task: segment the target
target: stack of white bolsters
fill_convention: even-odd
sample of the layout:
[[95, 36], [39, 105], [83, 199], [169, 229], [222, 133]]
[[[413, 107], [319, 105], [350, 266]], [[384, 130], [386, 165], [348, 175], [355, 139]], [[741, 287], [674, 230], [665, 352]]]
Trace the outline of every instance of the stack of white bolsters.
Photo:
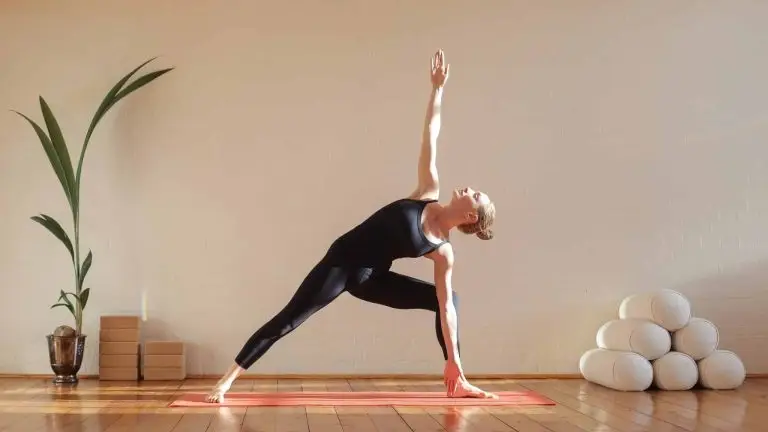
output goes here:
[[588, 381], [620, 391], [644, 391], [653, 385], [661, 390], [691, 390], [697, 383], [703, 388], [723, 390], [738, 388], [746, 378], [745, 368], [740, 358], [731, 351], [719, 349], [719, 329], [709, 320], [692, 316], [690, 301], [680, 293], [669, 289], [654, 292], [637, 294], [624, 298], [619, 309], [619, 318], [606, 323], [598, 330], [596, 338], [598, 348], [585, 352], [580, 359], [580, 373]]

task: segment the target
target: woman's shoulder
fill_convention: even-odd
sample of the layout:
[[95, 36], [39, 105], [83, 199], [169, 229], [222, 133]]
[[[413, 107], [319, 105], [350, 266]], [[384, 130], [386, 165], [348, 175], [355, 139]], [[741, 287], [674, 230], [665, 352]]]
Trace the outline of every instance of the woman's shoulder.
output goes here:
[[451, 266], [454, 262], [454, 250], [452, 245], [448, 239], [441, 244], [431, 252], [424, 256], [437, 264], [445, 264]]
[[435, 190], [430, 190], [426, 191], [416, 190], [404, 199], [415, 201], [419, 201], [430, 202], [437, 201], [439, 197], [439, 191]]

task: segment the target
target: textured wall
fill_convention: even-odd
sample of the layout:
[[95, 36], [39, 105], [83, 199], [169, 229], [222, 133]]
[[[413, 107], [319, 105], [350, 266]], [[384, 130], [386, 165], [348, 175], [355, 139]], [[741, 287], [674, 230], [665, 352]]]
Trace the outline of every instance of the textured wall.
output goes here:
[[[64, 249], [29, 217], [43, 211], [69, 223], [64, 198], [30, 127], [6, 109], [17, 109], [40, 119], [36, 96], [43, 94], [59, 117], [75, 153], [101, 96], [118, 77], [145, 59], [159, 54], [155, 67], [174, 66], [178, 69], [125, 101], [108, 116], [95, 135], [85, 168], [83, 192], [83, 242], [95, 255], [89, 286], [94, 287], [84, 326], [91, 338], [85, 372], [96, 372], [98, 316], [104, 313], [146, 313], [145, 336], [182, 338], [190, 343], [190, 374], [223, 372], [249, 333], [280, 309], [331, 241], [382, 204], [409, 193], [414, 187], [420, 134], [428, 93], [428, 58], [438, 46], [445, 49], [453, 70], [446, 93], [439, 163], [445, 188], [469, 185], [490, 193], [498, 208], [497, 238], [488, 243], [456, 234], [455, 288], [462, 294], [461, 331], [464, 363], [469, 372], [530, 373], [576, 372], [580, 353], [594, 346], [595, 330], [616, 315], [620, 300], [630, 293], [661, 288], [676, 288], [691, 298], [695, 313], [719, 325], [723, 346], [741, 354], [750, 372], [768, 372], [765, 318], [768, 247], [766, 158], [768, 5], [748, 2], [485, 1], [478, 5], [465, 2], [307, 2], [213, 1], [51, 2], [10, 0], [0, 8], [0, 103], [6, 114], [0, 114], [0, 284], [7, 300], [0, 304], [0, 373], [47, 373], [44, 335], [69, 318], [62, 309], [49, 311], [59, 289], [70, 289], [72, 276]], [[442, 363], [430, 313], [388, 310], [344, 296], [272, 349], [251, 372], [441, 372]], [[428, 262], [397, 262], [396, 269], [431, 280]]]

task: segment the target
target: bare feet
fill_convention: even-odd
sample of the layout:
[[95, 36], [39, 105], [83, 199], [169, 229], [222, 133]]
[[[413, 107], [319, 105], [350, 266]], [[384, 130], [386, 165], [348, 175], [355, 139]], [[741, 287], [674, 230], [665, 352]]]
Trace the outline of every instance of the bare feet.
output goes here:
[[222, 403], [224, 400], [224, 396], [226, 392], [226, 390], [222, 390], [217, 385], [206, 397], [206, 402], [211, 403]]
[[222, 381], [218, 383], [206, 397], [206, 402], [213, 403], [222, 403], [224, 400], [224, 395], [229, 389], [231, 385], [225, 381]]
[[462, 380], [458, 386], [455, 393], [452, 397], [457, 398], [481, 398], [498, 399], [498, 395], [482, 390], [471, 384], [466, 381]]
[[212, 390], [206, 397], [206, 402], [211, 403], [223, 403], [225, 393], [229, 391], [236, 378], [245, 370], [236, 364], [233, 364], [224, 376], [219, 381]]

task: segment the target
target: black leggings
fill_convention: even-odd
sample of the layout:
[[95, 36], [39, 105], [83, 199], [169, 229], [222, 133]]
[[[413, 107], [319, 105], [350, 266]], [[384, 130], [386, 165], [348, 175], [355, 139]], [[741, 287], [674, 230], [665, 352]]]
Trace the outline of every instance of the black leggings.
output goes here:
[[[362, 300], [398, 309], [418, 309], [430, 311], [435, 314], [435, 328], [438, 342], [442, 350], [444, 359], [449, 358], [443, 336], [436, 291], [434, 284], [390, 271], [389, 267], [383, 268], [366, 268], [338, 266], [323, 260], [314, 267], [306, 277], [285, 307], [251, 336], [236, 357], [235, 362], [244, 369], [248, 369], [269, 350], [274, 343], [297, 328], [311, 316], [329, 304], [345, 291]], [[453, 295], [454, 307], [458, 308], [458, 298], [454, 291]]]

